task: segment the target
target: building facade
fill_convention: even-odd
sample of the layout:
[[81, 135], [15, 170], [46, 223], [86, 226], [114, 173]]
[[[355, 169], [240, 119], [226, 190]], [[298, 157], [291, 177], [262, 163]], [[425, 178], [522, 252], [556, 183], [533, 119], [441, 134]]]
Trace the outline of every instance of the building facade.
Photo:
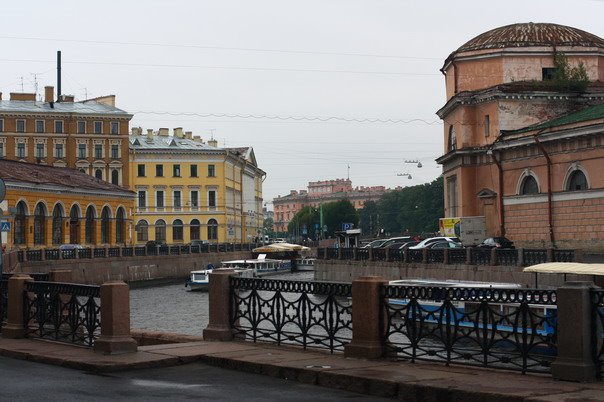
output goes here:
[[44, 101], [37, 101], [35, 93], [11, 93], [9, 100], [3, 100], [0, 92], [0, 157], [7, 159], [50, 166], [72, 168], [117, 185], [129, 187], [128, 164], [128, 137], [131, 115], [115, 107], [115, 95], [107, 96], [79, 102], [74, 102], [73, 96], [63, 96], [55, 101], [53, 87], [46, 87]]
[[[604, 249], [604, 181], [598, 171], [604, 164], [604, 112], [604, 39], [578, 29], [559, 25], [525, 23], [496, 28], [473, 38], [450, 55], [441, 70], [445, 76], [447, 102], [437, 113], [444, 122], [444, 155], [437, 160], [443, 167], [445, 186], [445, 217], [485, 216], [488, 235], [504, 235], [523, 247], [546, 247]], [[583, 70], [588, 82], [583, 86], [572, 87], [560, 79], [560, 57], [567, 59], [565, 69]]]
[[3, 243], [9, 248], [34, 248], [57, 247], [63, 244], [82, 244], [90, 246], [108, 246], [132, 244], [132, 211], [134, 203], [134, 193], [122, 187], [108, 183], [74, 169], [54, 167], [0, 159], [0, 177], [4, 180], [7, 192], [4, 201], [0, 203], [4, 220], [10, 223], [10, 232], [3, 233]]
[[137, 194], [137, 203], [135, 211], [136, 243], [141, 244], [153, 239], [170, 243], [188, 243], [193, 240], [206, 240], [212, 242], [248, 242], [262, 232], [263, 219], [262, 206], [262, 183], [265, 173], [258, 167], [252, 147], [234, 148], [219, 148], [215, 139], [205, 142], [180, 128], [175, 128], [171, 136], [168, 128], [160, 128], [156, 133], [151, 129], [144, 134], [140, 128], [133, 128], [130, 138], [130, 176], [132, 180], [132, 188]]
[[309, 206], [317, 208], [322, 204], [346, 199], [350, 201], [357, 210], [362, 208], [367, 201], [376, 201], [389, 190], [382, 186], [378, 186], [366, 187], [362, 186], [353, 188], [352, 183], [350, 179], [337, 179], [323, 181], [309, 182], [307, 190], [291, 190], [289, 195], [283, 196], [279, 196], [273, 199], [274, 214], [273, 219], [273, 230], [278, 233], [282, 233], [287, 232], [289, 223], [299, 211], [305, 207]]

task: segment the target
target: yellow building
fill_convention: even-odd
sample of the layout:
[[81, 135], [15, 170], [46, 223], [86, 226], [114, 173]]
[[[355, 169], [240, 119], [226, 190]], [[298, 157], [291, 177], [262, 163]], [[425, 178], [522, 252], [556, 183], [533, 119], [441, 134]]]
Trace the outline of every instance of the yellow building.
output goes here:
[[215, 140], [205, 142], [180, 128], [175, 128], [171, 136], [167, 128], [161, 128], [155, 133], [151, 128], [143, 135], [141, 128], [133, 128], [130, 138], [130, 167], [131, 189], [137, 193], [137, 198], [134, 218], [136, 231], [135, 242], [139, 244], [152, 240], [164, 241], [168, 243], [188, 243], [193, 240], [207, 240], [211, 242], [249, 242], [261, 232], [263, 222], [262, 205], [262, 181], [265, 174], [257, 165], [252, 147], [219, 149]]
[[2, 234], [2, 242], [9, 248], [33, 248], [56, 247], [62, 244], [76, 243], [94, 246], [110, 246], [131, 244], [132, 232], [131, 215], [134, 204], [135, 194], [131, 191], [96, 178], [74, 169], [54, 167], [0, 159], [0, 177], [4, 180], [7, 192], [5, 198], [0, 204], [4, 221], [8, 221], [11, 225], [10, 232]]

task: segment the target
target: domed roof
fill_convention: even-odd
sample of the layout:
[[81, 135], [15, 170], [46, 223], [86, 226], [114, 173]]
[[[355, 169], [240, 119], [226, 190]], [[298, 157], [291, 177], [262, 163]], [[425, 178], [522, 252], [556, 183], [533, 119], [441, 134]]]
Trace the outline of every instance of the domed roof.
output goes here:
[[496, 28], [481, 34], [470, 40], [455, 51], [447, 58], [447, 61], [453, 58], [455, 54], [463, 52], [487, 49], [497, 49], [513, 47], [552, 46], [569, 46], [592, 47], [604, 48], [604, 39], [582, 30], [567, 26], [550, 23], [530, 23], [519, 23]]

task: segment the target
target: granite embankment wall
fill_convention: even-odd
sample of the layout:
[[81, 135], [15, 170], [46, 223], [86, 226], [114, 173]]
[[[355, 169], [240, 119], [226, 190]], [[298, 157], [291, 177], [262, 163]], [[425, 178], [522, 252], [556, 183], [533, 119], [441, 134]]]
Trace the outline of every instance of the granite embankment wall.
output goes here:
[[[535, 274], [522, 272], [523, 267], [498, 265], [498, 266], [455, 264], [432, 264], [342, 260], [317, 260], [315, 267], [315, 281], [351, 282], [360, 276], [380, 276], [387, 280], [406, 279], [425, 279], [475, 281], [512, 283], [530, 287], [535, 287]], [[538, 287], [557, 287], [563, 284], [565, 280], [564, 275], [538, 274]], [[599, 277], [580, 275], [567, 275], [566, 281], [594, 281], [599, 286], [604, 286], [604, 277]]]
[[20, 263], [14, 272], [39, 272], [44, 273], [57, 269], [63, 269], [72, 270], [72, 283], [91, 284], [99, 285], [107, 281], [120, 280], [127, 282], [140, 281], [156, 281], [170, 279], [183, 279], [188, 277], [191, 270], [203, 269], [210, 263], [219, 266], [221, 261], [251, 258], [251, 251], [237, 251], [235, 252], [205, 253], [197, 254], [126, 257], [40, 261], [29, 261]]

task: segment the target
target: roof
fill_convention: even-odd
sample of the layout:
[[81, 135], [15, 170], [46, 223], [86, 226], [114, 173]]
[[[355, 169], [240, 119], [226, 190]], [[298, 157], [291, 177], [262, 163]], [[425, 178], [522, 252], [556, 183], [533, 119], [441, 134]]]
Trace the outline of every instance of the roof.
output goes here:
[[131, 117], [133, 116], [124, 111], [113, 106], [94, 101], [72, 102], [53, 102], [52, 104], [48, 102], [9, 100], [0, 100], [0, 113], [37, 113], [60, 114], [66, 113], [71, 114], [94, 115], [107, 115], [123, 117]]
[[221, 151], [225, 149], [211, 146], [206, 143], [184, 138], [180, 138], [172, 136], [163, 136], [155, 134], [153, 135], [152, 139], [148, 139], [148, 136], [144, 135], [130, 135], [129, 140], [131, 149], [150, 150], [208, 150]]
[[523, 272], [542, 273], [565, 274], [594, 275], [604, 275], [604, 264], [567, 263], [556, 262], [558, 263], [547, 263], [539, 264], [524, 268]]
[[[127, 189], [96, 178], [75, 169], [33, 164], [10, 160], [0, 159], [0, 176], [5, 182], [18, 183], [26, 183], [36, 185], [45, 185], [58, 186], [66, 188], [89, 190], [103, 192], [121, 193], [125, 195], [132, 195], [135, 193]], [[31, 188], [35, 191], [35, 186]]]
[[518, 134], [560, 126], [600, 119], [604, 119], [604, 104], [587, 107], [577, 112], [572, 113], [550, 120], [520, 129], [507, 131], [502, 131], [502, 135]]
[[445, 66], [456, 54], [464, 52], [488, 49], [493, 49], [546, 46], [564, 46], [604, 48], [604, 39], [585, 31], [572, 27], [550, 23], [534, 23], [530, 22], [513, 24], [493, 29], [479, 35], [470, 40], [451, 53], [445, 62]]

